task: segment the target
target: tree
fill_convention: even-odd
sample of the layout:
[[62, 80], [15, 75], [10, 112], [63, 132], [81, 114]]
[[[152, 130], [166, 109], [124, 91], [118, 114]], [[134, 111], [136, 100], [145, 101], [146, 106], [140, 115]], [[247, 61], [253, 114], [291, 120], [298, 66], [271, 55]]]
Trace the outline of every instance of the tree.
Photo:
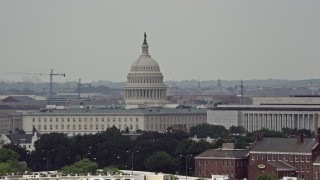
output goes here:
[[224, 137], [228, 133], [227, 129], [223, 126], [219, 125], [212, 125], [205, 123], [199, 125], [191, 127], [190, 130], [190, 136], [195, 136], [195, 135], [199, 138], [204, 138], [209, 137], [213, 138]]
[[0, 151], [0, 175], [4, 175], [8, 173], [12, 173], [21, 172], [27, 170], [27, 168], [22, 166], [18, 164], [19, 155], [11, 149], [1, 148]]
[[263, 174], [259, 175], [256, 179], [257, 180], [278, 180], [278, 178], [273, 174]]
[[28, 153], [26, 149], [18, 145], [11, 143], [9, 144], [7, 144], [3, 145], [3, 148], [10, 149], [16, 152], [19, 156], [18, 162], [19, 161], [27, 161], [28, 157]]
[[121, 171], [117, 168], [113, 166], [107, 166], [109, 167], [105, 167], [103, 170], [103, 173], [106, 175], [111, 174], [112, 175], [116, 175], [121, 173]]
[[88, 159], [84, 159], [77, 162], [72, 165], [63, 167], [59, 171], [65, 174], [89, 174], [87, 173], [94, 174], [96, 171], [98, 166], [97, 163], [93, 162]]
[[11, 162], [0, 162], [0, 175], [10, 174], [12, 173], [16, 173], [17, 171], [15, 164]]
[[162, 151], [161, 151], [154, 153], [152, 156], [148, 157], [145, 163], [147, 170], [156, 172], [173, 173], [174, 173], [177, 168], [178, 170], [178, 163], [176, 159], [172, 157], [167, 153]]
[[246, 133], [246, 131], [244, 127], [242, 126], [232, 126], [229, 128], [229, 132], [232, 134], [242, 134]]
[[10, 149], [2, 148], [0, 150], [0, 162], [17, 162], [19, 158], [19, 155], [14, 151]]

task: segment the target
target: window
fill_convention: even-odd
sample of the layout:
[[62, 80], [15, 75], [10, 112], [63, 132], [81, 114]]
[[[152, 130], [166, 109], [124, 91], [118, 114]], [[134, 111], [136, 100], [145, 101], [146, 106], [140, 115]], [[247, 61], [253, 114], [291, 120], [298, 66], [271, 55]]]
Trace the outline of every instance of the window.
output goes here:
[[201, 166], [201, 162], [202, 161], [198, 160], [198, 166]]
[[300, 156], [296, 155], [295, 158], [295, 162], [299, 162], [300, 158]]
[[58, 125], [57, 126], [56, 124], [55, 129], [58, 130]]
[[67, 118], [67, 122], [70, 122], [70, 118]]
[[102, 124], [101, 126], [101, 130], [104, 130], [104, 125]]
[[252, 159], [253, 161], [257, 158], [255, 156], [257, 155], [253, 154], [252, 155]]
[[293, 162], [293, 155], [290, 155], [290, 162]]
[[100, 125], [96, 125], [96, 130], [98, 130], [99, 126]]
[[310, 172], [310, 166], [308, 165], [306, 165], [306, 172]]
[[56, 122], [58, 122], [58, 118], [56, 118]]
[[61, 118], [61, 121], [64, 122], [64, 118]]
[[311, 160], [310, 156], [306, 156], [306, 162], [310, 162], [310, 158]]
[[275, 161], [276, 159], [276, 155], [274, 153], [272, 156], [272, 161]]
[[305, 161], [305, 156], [301, 155], [303, 156], [300, 156], [300, 161], [303, 162]]
[[46, 118], [44, 118], [44, 122], [46, 122]]
[[269, 154], [267, 154], [267, 160], [270, 161], [271, 159], [271, 155]]
[[87, 125], [85, 123], [84, 128], [86, 131], [87, 129]]
[[208, 166], [207, 160], [205, 160], [205, 166]]
[[218, 166], [219, 162], [220, 161], [216, 160], [216, 166]]
[[[41, 130], [41, 125], [38, 125], [38, 130]], [[43, 126], [46, 127], [46, 125]], [[47, 128], [43, 129], [46, 130], [46, 129]]]
[[52, 118], [50, 118], [50, 122], [52, 122]]
[[75, 130], [76, 125], [73, 125], [73, 130]]
[[41, 122], [41, 118], [38, 118], [38, 122]]
[[301, 172], [304, 172], [304, 165], [302, 165], [300, 166]]
[[67, 129], [69, 130], [70, 129], [70, 125], [67, 125]]
[[91, 123], [90, 125], [90, 130], [94, 129], [93, 128], [93, 125]]
[[231, 161], [231, 167], [235, 166], [234, 165], [234, 161], [232, 159]]
[[138, 118], [136, 118], [136, 122], [138, 122]]
[[102, 118], [101, 121], [104, 122], [104, 118]]
[[33, 118], [33, 122], [35, 122], [35, 118]]
[[52, 130], [52, 125], [50, 125], [50, 130]]
[[64, 130], [64, 125], [61, 125], [61, 130]]
[[80, 126], [79, 124], [78, 129], [81, 130], [81, 125]]
[[81, 122], [81, 118], [79, 118], [79, 122]]

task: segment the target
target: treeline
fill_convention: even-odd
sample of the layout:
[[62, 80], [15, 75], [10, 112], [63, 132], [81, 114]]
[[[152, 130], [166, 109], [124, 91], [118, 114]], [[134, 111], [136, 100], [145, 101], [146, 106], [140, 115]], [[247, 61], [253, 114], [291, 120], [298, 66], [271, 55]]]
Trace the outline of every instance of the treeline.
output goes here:
[[[267, 129], [263, 129], [252, 133], [247, 133], [243, 127], [237, 127], [233, 126], [227, 129], [223, 126], [204, 124], [191, 127], [189, 132], [175, 131], [169, 128], [166, 133], [150, 132], [144, 132], [135, 139], [130, 139], [131, 136], [122, 134], [118, 128], [114, 127], [110, 128], [103, 132], [92, 135], [80, 135], [68, 137], [64, 134], [58, 133], [44, 134], [35, 144], [35, 151], [28, 153], [21, 148], [14, 145], [7, 145], [3, 147], [16, 151], [20, 156], [20, 160], [25, 160], [29, 168], [34, 171], [57, 170], [75, 163], [81, 160], [88, 159], [97, 164], [97, 168], [101, 169], [111, 166], [116, 167], [120, 169], [152, 171], [156, 172], [175, 173], [178, 171], [184, 173], [186, 165], [186, 158], [187, 156], [188, 171], [191, 175], [194, 170], [194, 158], [190, 156], [195, 156], [209, 149], [221, 148], [223, 142], [234, 143], [237, 149], [249, 148], [250, 144], [254, 142], [257, 133], [263, 134], [267, 137], [287, 137], [292, 136], [298, 133], [303, 133], [307, 137], [313, 136], [309, 130], [299, 130], [285, 129], [281, 132], [272, 131]], [[212, 142], [206, 141], [207, 137], [211, 138]]]

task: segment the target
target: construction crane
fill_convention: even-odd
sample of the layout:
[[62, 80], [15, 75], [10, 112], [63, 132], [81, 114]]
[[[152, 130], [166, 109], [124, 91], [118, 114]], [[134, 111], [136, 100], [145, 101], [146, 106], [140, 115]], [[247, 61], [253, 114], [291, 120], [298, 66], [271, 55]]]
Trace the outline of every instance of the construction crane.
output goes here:
[[78, 85], [78, 99], [82, 98], [81, 97], [81, 87], [82, 87], [86, 86], [91, 87], [91, 83], [81, 83], [81, 78], [79, 78], [79, 81], [77, 85]]
[[52, 97], [53, 93], [53, 76], [61, 76], [66, 77], [66, 74], [64, 73], [59, 74], [57, 73], [53, 73], [53, 69], [52, 68], [50, 74], [39, 74], [42, 75], [49, 75], [50, 77], [50, 86], [49, 93], [49, 97]]
[[64, 73], [58, 74], [60, 73], [53, 73], [53, 69], [50, 70], [52, 71], [48, 74], [44, 73], [31, 73], [15, 72], [9, 72], [5, 74], [14, 74], [29, 75], [40, 75], [38, 76], [49, 75], [50, 77], [50, 84], [49, 93], [49, 97], [52, 97], [53, 93], [53, 76], [61, 76], [66, 77], [66, 74]]

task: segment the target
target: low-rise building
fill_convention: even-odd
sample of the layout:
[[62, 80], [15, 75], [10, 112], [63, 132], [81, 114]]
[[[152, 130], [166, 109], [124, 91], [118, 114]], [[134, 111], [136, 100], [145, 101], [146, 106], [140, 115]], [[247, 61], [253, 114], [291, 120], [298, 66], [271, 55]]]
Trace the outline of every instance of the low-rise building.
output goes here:
[[78, 134], [92, 134], [104, 131], [114, 126], [123, 131], [135, 132], [136, 130], [164, 132], [167, 128], [172, 127], [180, 126], [187, 131], [193, 126], [207, 122], [206, 110], [200, 109], [173, 109], [157, 108], [135, 109], [118, 109], [112, 108], [108, 109], [88, 108], [83, 109], [47, 109], [39, 111], [26, 113], [23, 118], [23, 130], [27, 133], [32, 133], [35, 128], [40, 134], [55, 132], [64, 133], [70, 136]]
[[298, 105], [219, 105], [212, 109], [207, 111], [207, 120], [209, 124], [226, 126], [224, 127], [229, 128], [232, 126], [242, 126], [249, 132], [251, 132], [266, 128], [270, 130], [280, 131], [284, 128], [299, 129], [305, 129], [313, 131], [319, 127], [318, 115], [316, 120], [314, 115], [320, 113], [320, 106]]
[[224, 144], [222, 149], [214, 149], [208, 150], [202, 153], [195, 157], [195, 176], [205, 178], [209, 178], [213, 175], [218, 175], [225, 177], [226, 175], [230, 179], [242, 179], [247, 177], [247, 165], [248, 161], [247, 159], [249, 150], [239, 149], [235, 149], [233, 144], [228, 143]]
[[1, 147], [6, 144], [13, 144], [18, 145], [21, 147], [26, 149], [26, 150], [31, 152], [31, 151], [35, 150], [34, 143], [40, 138], [40, 134], [36, 132], [32, 133], [34, 134], [16, 134], [18, 133], [4, 134], [0, 135], [0, 147]]
[[[301, 134], [294, 138], [264, 138], [258, 135], [254, 143], [249, 150], [240, 150], [229, 148], [216, 149], [208, 150], [195, 157], [195, 171], [197, 176], [207, 178], [213, 175], [227, 175], [230, 180], [241, 179], [255, 180], [260, 174], [274, 174], [279, 179], [290, 177], [295, 177], [299, 179], [312, 180], [318, 179], [320, 174], [320, 144], [319, 146], [320, 135], [315, 138], [304, 138]], [[242, 162], [244, 166], [239, 166], [238, 162]]]

